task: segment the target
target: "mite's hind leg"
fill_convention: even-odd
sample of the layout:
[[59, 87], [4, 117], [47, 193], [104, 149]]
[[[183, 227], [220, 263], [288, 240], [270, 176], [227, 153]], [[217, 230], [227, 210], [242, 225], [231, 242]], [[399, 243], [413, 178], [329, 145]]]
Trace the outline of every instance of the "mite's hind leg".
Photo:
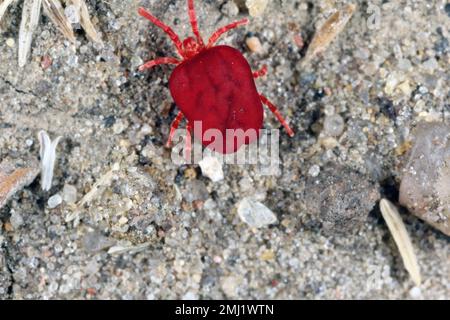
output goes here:
[[169, 148], [170, 148], [172, 143], [175, 132], [178, 128], [180, 123], [184, 116], [182, 113], [183, 112], [179, 112], [176, 117], [173, 121], [171, 125], [169, 136], [169, 137], [166, 143], [166, 147]]
[[260, 98], [263, 104], [265, 104], [276, 117], [278, 120], [283, 126], [287, 132], [290, 137], [294, 137], [294, 133], [280, 113], [276, 106], [271, 103], [264, 95], [260, 94]]

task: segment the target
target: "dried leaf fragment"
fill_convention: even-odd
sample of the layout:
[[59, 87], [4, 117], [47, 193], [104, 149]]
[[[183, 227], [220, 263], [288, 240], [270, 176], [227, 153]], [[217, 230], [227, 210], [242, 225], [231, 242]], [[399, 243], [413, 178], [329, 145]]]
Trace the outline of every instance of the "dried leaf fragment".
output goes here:
[[393, 237], [400, 252], [404, 265], [406, 269], [409, 273], [412, 279], [418, 287], [421, 283], [421, 277], [416, 255], [415, 255], [411, 241], [404, 224], [398, 211], [396, 207], [389, 201], [383, 198], [380, 202], [380, 209], [383, 217]]
[[39, 171], [37, 164], [30, 163], [28, 167], [17, 168], [17, 167], [6, 161], [3, 161], [0, 165], [0, 208], [4, 206], [9, 199], [11, 197], [17, 192], [34, 181]]
[[19, 46], [18, 59], [19, 67], [25, 66], [30, 50], [31, 46], [32, 38], [33, 33], [37, 27], [39, 21], [40, 15], [40, 11], [42, 3], [42, 0], [24, 0], [22, 15], [19, 34]]
[[317, 31], [310, 44], [306, 55], [304, 59], [304, 63], [308, 61], [317, 55], [325, 51], [326, 49], [331, 43], [342, 31], [352, 16], [357, 6], [353, 4], [348, 4], [342, 9], [331, 15], [318, 31]]
[[0, 0], [0, 21], [8, 8], [15, 0]]
[[43, 0], [44, 12], [63, 34], [67, 39], [73, 43], [77, 42], [76, 41], [72, 26], [70, 22], [66, 16], [63, 8], [59, 0]]

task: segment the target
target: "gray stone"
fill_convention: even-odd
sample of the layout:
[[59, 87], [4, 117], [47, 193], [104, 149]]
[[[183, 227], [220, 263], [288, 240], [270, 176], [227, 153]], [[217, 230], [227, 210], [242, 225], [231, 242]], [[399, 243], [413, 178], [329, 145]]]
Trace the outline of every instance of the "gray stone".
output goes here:
[[415, 140], [414, 145], [411, 151], [409, 160], [406, 165], [400, 187], [400, 204], [408, 208], [410, 212], [427, 222], [447, 235], [450, 235], [450, 130], [450, 126], [440, 123], [421, 123], [417, 128], [415, 132]]
[[306, 183], [305, 196], [305, 205], [314, 222], [318, 222], [326, 233], [345, 233], [357, 229], [365, 222], [368, 215], [375, 205], [379, 197], [379, 192], [377, 186], [371, 182], [368, 177], [347, 167], [333, 164], [326, 164], [317, 177], [309, 177]]

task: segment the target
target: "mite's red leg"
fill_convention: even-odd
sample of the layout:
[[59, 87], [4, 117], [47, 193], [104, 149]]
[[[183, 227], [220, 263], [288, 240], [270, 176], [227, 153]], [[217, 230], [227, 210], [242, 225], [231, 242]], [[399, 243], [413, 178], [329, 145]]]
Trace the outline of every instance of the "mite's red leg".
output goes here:
[[143, 65], [140, 66], [138, 70], [141, 71], [145, 71], [143, 70], [149, 69], [155, 66], [163, 64], [173, 64], [177, 65], [181, 62], [178, 59], [170, 57], [164, 57], [162, 58], [158, 58], [147, 62]]
[[260, 70], [253, 72], [253, 76], [255, 79], [266, 75], [268, 71], [268, 69], [267, 65], [263, 65], [263, 66]]
[[171, 125], [169, 136], [166, 145], [167, 148], [170, 148], [175, 132], [178, 128], [180, 123], [184, 116], [183, 116], [182, 112], [179, 112], [174, 120]]
[[213, 46], [220, 36], [229, 31], [237, 27], [248, 24], [249, 20], [247, 19], [244, 19], [237, 21], [230, 24], [217, 30], [209, 39], [207, 47], [209, 48]]
[[278, 110], [276, 106], [271, 103], [264, 95], [260, 94], [260, 97], [263, 104], [267, 105], [267, 106], [270, 110], [276, 117], [281, 124], [282, 124], [290, 137], [292, 137], [294, 136], [294, 132], [293, 131], [289, 126]]
[[198, 44], [202, 47], [204, 46], [204, 43], [199, 31], [197, 18], [196, 16], [196, 12], [194, 6], [194, 0], [188, 0], [188, 7], [190, 20], [192, 27], [193, 32], [197, 40]]
[[186, 160], [190, 160], [190, 157], [192, 148], [192, 144], [191, 140], [192, 140], [191, 134], [192, 126], [188, 122], [186, 129], [186, 133], [185, 150], [185, 158]]
[[152, 15], [152, 14], [145, 9], [141, 7], [138, 9], [138, 13], [143, 17], [149, 20], [150, 21], [165, 32], [171, 39], [174, 43], [178, 52], [181, 57], [184, 57], [183, 54], [182, 42], [178, 36], [172, 29], [157, 18]]

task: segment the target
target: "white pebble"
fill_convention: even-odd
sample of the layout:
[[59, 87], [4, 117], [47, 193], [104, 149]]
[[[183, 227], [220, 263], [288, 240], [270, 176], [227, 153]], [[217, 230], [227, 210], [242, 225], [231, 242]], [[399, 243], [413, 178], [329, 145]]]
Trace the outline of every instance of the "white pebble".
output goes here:
[[319, 175], [320, 171], [320, 167], [318, 165], [314, 165], [309, 169], [308, 174], [313, 177], [317, 177]]
[[22, 226], [24, 222], [22, 216], [18, 213], [14, 211], [13, 210], [10, 218], [10, 222], [13, 228], [16, 230], [20, 228], [20, 226]]
[[261, 203], [250, 198], [246, 197], [247, 198], [242, 199], [238, 206], [238, 213], [242, 221], [254, 228], [260, 228], [277, 222], [277, 218], [273, 212]]
[[56, 194], [54, 195], [48, 199], [48, 207], [51, 209], [55, 208], [61, 204], [63, 199], [62, 198], [59, 194]]
[[216, 157], [212, 156], [207, 156], [200, 161], [199, 160], [199, 165], [201, 169], [203, 175], [209, 178], [214, 182], [216, 182], [220, 181], [224, 179], [224, 175], [222, 167], [222, 164]]
[[71, 24], [76, 24], [80, 23], [80, 16], [79, 11], [76, 6], [72, 5], [70, 5], [65, 8], [64, 13], [67, 18]]
[[246, 5], [249, 11], [249, 12], [252, 17], [256, 17], [261, 16], [264, 12], [267, 6], [268, 2], [268, 0], [246, 0]]
[[12, 38], [8, 38], [6, 41], [7, 46], [12, 48], [13, 47], [15, 46], [15, 40]]
[[75, 186], [67, 184], [65, 184], [63, 188], [63, 195], [62, 197], [65, 202], [69, 204], [72, 204], [76, 202], [77, 198], [77, 190]]
[[409, 292], [409, 293], [411, 297], [411, 298], [416, 299], [422, 298], [421, 297], [422, 295], [421, 290], [420, 288], [415, 286], [415, 287], [412, 288]]

